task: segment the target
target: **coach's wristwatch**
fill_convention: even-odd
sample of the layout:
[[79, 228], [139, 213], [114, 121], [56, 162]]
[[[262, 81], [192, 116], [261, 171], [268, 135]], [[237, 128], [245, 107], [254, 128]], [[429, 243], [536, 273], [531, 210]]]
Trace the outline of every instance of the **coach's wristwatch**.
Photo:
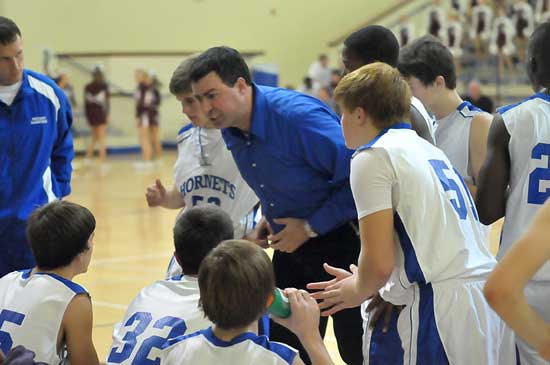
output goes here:
[[318, 233], [314, 231], [310, 225], [307, 221], [304, 221], [304, 228], [308, 237], [311, 238], [313, 238], [318, 237]]

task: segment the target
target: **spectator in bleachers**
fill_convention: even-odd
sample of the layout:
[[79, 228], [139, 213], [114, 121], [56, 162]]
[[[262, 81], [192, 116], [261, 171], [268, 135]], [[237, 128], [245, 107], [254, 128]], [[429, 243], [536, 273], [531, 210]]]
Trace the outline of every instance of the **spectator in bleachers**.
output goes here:
[[466, 7], [465, 0], [451, 0], [450, 2], [450, 6], [451, 10], [457, 14], [460, 21], [464, 21], [464, 19], [466, 12]]
[[494, 113], [494, 104], [493, 100], [489, 97], [482, 94], [481, 87], [480, 83], [476, 79], [469, 81], [468, 88], [468, 94], [463, 97], [464, 100], [469, 102], [481, 109], [489, 113]]
[[321, 54], [316, 62], [312, 63], [308, 71], [308, 76], [311, 78], [313, 91], [316, 93], [319, 91], [321, 87], [325, 87], [329, 85], [330, 81], [331, 70], [328, 64], [328, 58], [326, 54]]
[[550, 0], [537, 0], [535, 8], [535, 19], [538, 24], [542, 23], [546, 21], [550, 20]]
[[410, 21], [408, 16], [404, 15], [400, 19], [398, 27], [396, 33], [396, 37], [398, 38], [400, 46], [403, 47], [409, 44], [414, 38], [414, 24]]
[[439, 0], [433, 0], [432, 4], [428, 10], [429, 17], [428, 24], [428, 33], [442, 40], [444, 39], [445, 35], [444, 14], [443, 10], [440, 5]]
[[461, 75], [461, 62], [460, 60], [463, 53], [463, 44], [462, 40], [463, 36], [463, 30], [462, 23], [460, 22], [458, 13], [452, 11], [449, 16], [449, 20], [446, 27], [446, 35], [444, 44], [448, 47], [453, 57], [457, 74]]
[[303, 80], [303, 84], [296, 90], [298, 91], [305, 94], [313, 96], [315, 95], [315, 93], [313, 89], [313, 83], [312, 79], [309, 76], [305, 76]]
[[476, 57], [483, 58], [487, 56], [487, 47], [491, 32], [491, 22], [493, 13], [491, 8], [485, 4], [483, 0], [479, 0], [477, 6], [473, 7], [472, 12], [472, 23], [470, 29], [470, 37], [473, 41], [475, 46]]
[[525, 52], [528, 39], [534, 29], [534, 20], [533, 9], [527, 1], [523, 0], [516, 0], [516, 3], [512, 6], [513, 14], [513, 21], [515, 26], [515, 30], [517, 53], [521, 62], [525, 62]]
[[497, 12], [498, 16], [495, 19], [493, 23], [491, 38], [489, 48], [490, 54], [498, 56], [498, 66], [500, 75], [504, 75], [504, 71], [513, 72], [513, 65], [511, 57], [514, 53], [515, 49], [513, 38], [515, 33], [514, 26], [510, 18], [507, 16], [504, 8], [499, 8]]

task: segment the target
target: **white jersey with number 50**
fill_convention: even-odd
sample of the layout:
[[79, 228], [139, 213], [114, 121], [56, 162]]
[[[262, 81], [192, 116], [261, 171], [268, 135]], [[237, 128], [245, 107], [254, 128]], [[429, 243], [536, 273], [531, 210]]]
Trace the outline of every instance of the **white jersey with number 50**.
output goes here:
[[[499, 260], [507, 251], [523, 234], [528, 228], [536, 213], [550, 196], [550, 95], [540, 92], [516, 104], [501, 108], [498, 111], [502, 117], [506, 128], [510, 136], [509, 144], [510, 164], [509, 193], [506, 204], [506, 211], [501, 240], [501, 245], [497, 256]], [[550, 281], [550, 264], [546, 263], [534, 276], [533, 280]]]
[[254, 208], [259, 201], [255, 194], [242, 177], [233, 159], [222, 138], [220, 130], [194, 127], [190, 124], [181, 129], [177, 137], [178, 153], [178, 158], [174, 168], [174, 178], [176, 185], [183, 197], [187, 207], [208, 204], [216, 204], [229, 214], [235, 226], [235, 237], [240, 238], [250, 232], [254, 226]]

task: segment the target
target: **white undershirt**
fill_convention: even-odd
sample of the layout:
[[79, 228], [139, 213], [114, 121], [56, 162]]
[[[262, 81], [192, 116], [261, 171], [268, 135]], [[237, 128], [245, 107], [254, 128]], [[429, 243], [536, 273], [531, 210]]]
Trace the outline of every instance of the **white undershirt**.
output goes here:
[[6, 86], [1, 86], [0, 84], [0, 100], [4, 103], [9, 106], [11, 105], [21, 86], [22, 82], [23, 81], [20, 81], [12, 85]]

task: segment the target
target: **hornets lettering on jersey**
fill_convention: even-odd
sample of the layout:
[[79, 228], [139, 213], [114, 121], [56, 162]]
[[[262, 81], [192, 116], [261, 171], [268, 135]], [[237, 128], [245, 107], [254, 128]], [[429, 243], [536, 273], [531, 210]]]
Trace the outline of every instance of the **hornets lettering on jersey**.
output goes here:
[[197, 176], [193, 176], [189, 178], [183, 183], [178, 187], [184, 198], [189, 192], [190, 194], [193, 190], [197, 190], [203, 188], [207, 188], [212, 189], [216, 191], [221, 192], [229, 197], [229, 198], [234, 199], [236, 194], [236, 186], [229, 181], [221, 177], [207, 174]]

